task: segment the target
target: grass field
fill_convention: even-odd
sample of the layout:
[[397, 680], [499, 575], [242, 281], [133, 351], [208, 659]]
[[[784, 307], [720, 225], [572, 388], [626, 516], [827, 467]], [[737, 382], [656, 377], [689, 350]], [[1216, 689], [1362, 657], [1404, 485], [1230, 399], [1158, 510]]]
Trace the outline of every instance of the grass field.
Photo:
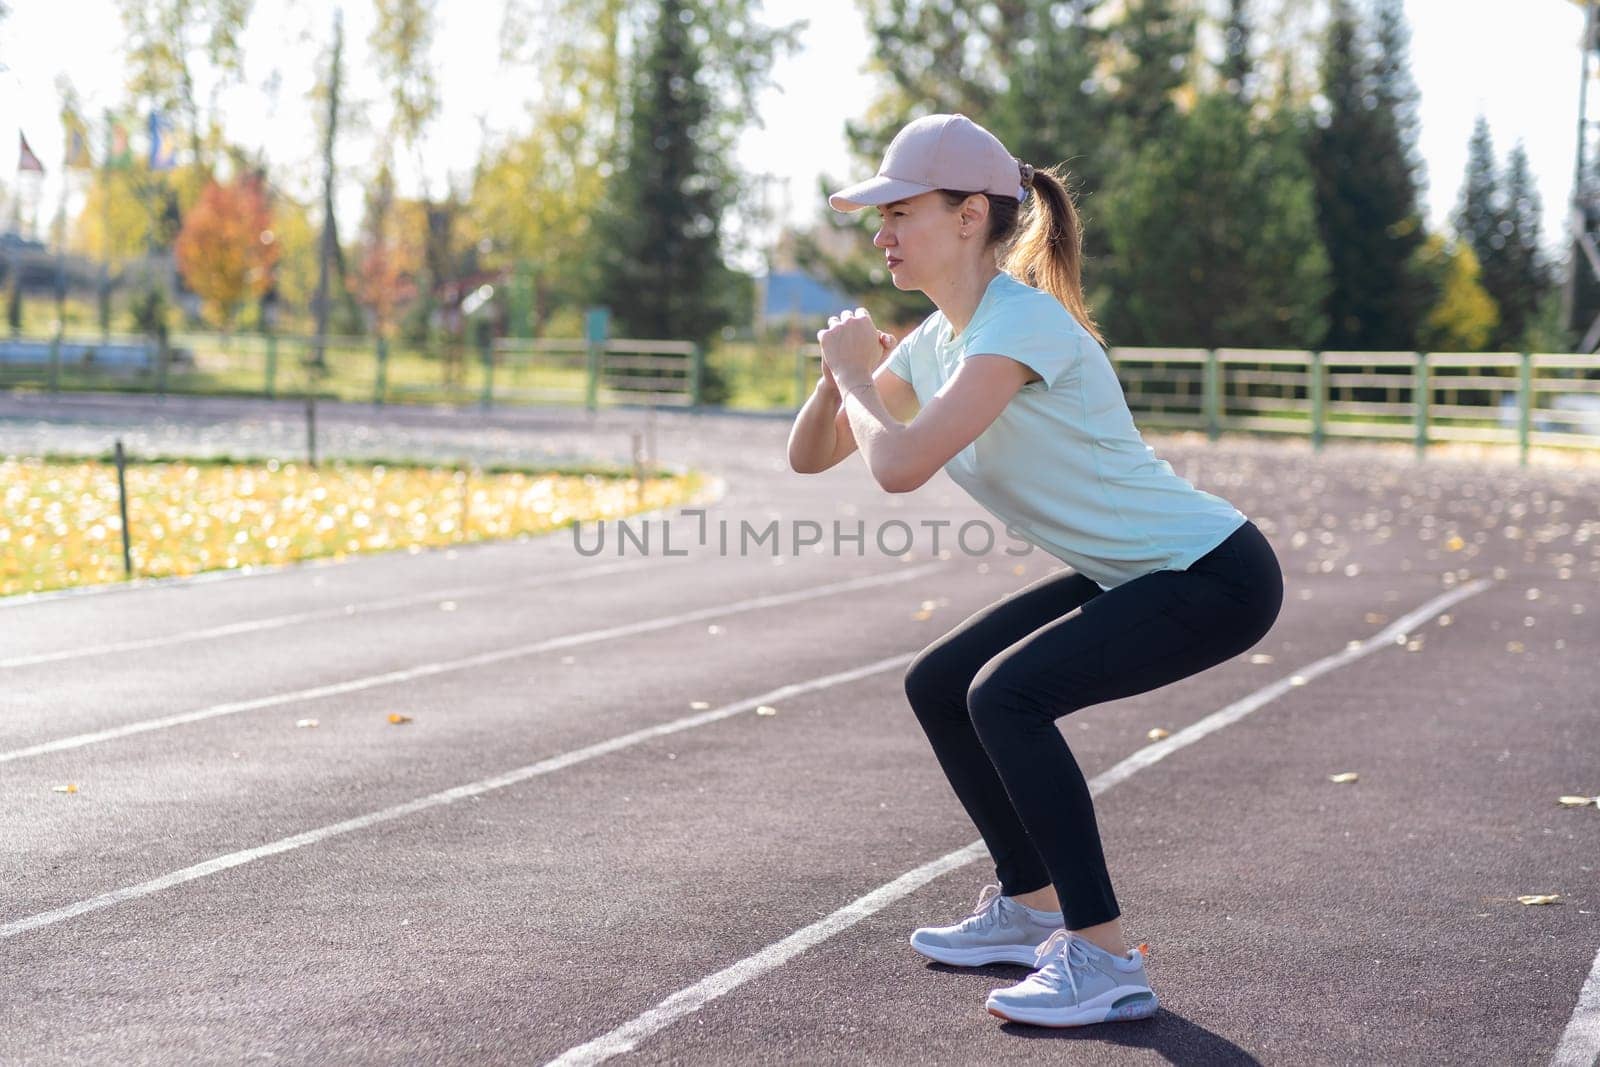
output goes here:
[[[134, 464], [126, 468], [128, 526], [134, 576], [157, 577], [351, 555], [542, 533], [580, 521], [615, 518], [683, 502], [700, 487], [700, 476], [656, 473], [639, 480], [619, 472], [490, 470], [478, 471], [376, 464], [325, 464], [313, 469], [301, 463], [169, 460]], [[124, 576], [116, 467], [105, 461], [9, 458], [0, 461], [0, 483], [5, 486], [0, 512], [0, 596], [114, 581]]]

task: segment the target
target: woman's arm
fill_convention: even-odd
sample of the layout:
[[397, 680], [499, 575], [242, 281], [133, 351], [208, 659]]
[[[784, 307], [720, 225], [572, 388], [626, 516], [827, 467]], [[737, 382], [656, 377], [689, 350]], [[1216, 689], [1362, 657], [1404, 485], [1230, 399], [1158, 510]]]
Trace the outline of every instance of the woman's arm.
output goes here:
[[793, 471], [804, 474], [818, 473], [832, 465], [837, 439], [837, 419], [841, 409], [841, 397], [831, 375], [826, 370], [799, 413], [792, 429], [788, 444], [788, 460]]

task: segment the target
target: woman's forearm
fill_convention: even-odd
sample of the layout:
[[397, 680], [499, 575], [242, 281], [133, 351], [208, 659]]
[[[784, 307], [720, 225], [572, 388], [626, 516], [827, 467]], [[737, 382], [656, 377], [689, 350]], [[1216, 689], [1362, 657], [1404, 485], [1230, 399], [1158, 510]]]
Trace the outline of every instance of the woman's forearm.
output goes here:
[[792, 429], [788, 444], [788, 458], [792, 469], [798, 473], [817, 473], [824, 469], [833, 456], [837, 444], [835, 422], [841, 401], [839, 391], [824, 378], [818, 381], [817, 386], [800, 411]]

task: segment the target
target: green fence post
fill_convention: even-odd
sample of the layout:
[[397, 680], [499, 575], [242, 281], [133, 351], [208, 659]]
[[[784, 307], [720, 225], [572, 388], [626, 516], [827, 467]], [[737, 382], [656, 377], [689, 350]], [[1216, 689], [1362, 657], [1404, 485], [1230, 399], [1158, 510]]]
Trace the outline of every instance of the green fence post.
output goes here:
[[62, 330], [59, 325], [51, 341], [49, 364], [48, 387], [51, 393], [59, 392], [59, 387], [62, 341]]
[[1427, 362], [1427, 353], [1416, 353], [1417, 359], [1413, 398], [1415, 406], [1415, 433], [1418, 458], [1424, 457], [1428, 441], [1428, 425], [1431, 390]]
[[388, 355], [387, 339], [380, 334], [376, 342], [376, 370], [374, 390], [374, 404], [381, 407], [385, 403], [386, 387], [386, 375]]
[[695, 344], [690, 347], [690, 404], [692, 409], [698, 409], [701, 404], [702, 383], [704, 356], [701, 346]]
[[479, 342], [480, 354], [483, 367], [484, 381], [481, 399], [481, 407], [486, 410], [492, 406], [493, 394], [493, 358], [492, 337], [490, 332], [486, 327], [480, 330]]
[[805, 350], [802, 345], [795, 348], [794, 357], [795, 405], [797, 410], [803, 406], [807, 397], [806, 382]]
[[1530, 447], [1531, 412], [1534, 405], [1532, 353], [1524, 351], [1520, 355], [1518, 406], [1518, 441], [1520, 465], [1527, 466]]
[[1221, 410], [1220, 363], [1216, 349], [1207, 349], [1203, 385], [1203, 403], [1208, 439], [1214, 442], [1220, 436]]
[[275, 398], [275, 385], [277, 358], [277, 334], [269, 332], [266, 336], [266, 354], [264, 378], [264, 391], [267, 398], [271, 399]]
[[157, 355], [157, 394], [164, 396], [166, 392], [166, 383], [170, 353], [170, 340], [164, 333], [159, 340]]
[[1325, 438], [1326, 408], [1326, 380], [1323, 354], [1319, 351], [1311, 352], [1309, 393], [1311, 401], [1311, 439], [1314, 451], [1321, 451]]
[[587, 308], [585, 318], [586, 358], [586, 377], [585, 402], [589, 412], [594, 412], [598, 405], [599, 382], [602, 370], [602, 357], [608, 334], [610, 310], [604, 306]]

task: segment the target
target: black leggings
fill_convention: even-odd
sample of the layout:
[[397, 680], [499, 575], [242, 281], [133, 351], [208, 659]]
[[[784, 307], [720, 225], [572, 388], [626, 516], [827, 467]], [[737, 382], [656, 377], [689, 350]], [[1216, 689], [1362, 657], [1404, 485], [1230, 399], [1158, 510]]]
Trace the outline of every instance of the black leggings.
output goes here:
[[1277, 559], [1265, 536], [1249, 521], [1184, 571], [1156, 570], [1104, 592], [1090, 578], [1071, 572], [1050, 574], [972, 616], [919, 654], [905, 673], [905, 691], [947, 777], [995, 860], [1001, 890], [1009, 897], [1055, 885], [1067, 928], [1077, 931], [1120, 916], [1107, 869], [1088, 785], [1054, 720], [1082, 707], [1146, 692], [1218, 664], [1252, 647], [1271, 629], [1282, 605], [1284, 579]]

